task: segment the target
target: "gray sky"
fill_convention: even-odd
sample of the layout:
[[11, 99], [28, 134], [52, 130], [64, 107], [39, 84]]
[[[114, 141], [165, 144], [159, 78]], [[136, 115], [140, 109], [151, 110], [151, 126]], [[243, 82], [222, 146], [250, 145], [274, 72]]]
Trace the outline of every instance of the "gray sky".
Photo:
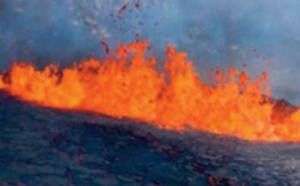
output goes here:
[[[264, 63], [268, 62], [273, 93], [275, 97], [288, 99], [291, 103], [300, 104], [300, 77], [299, 73], [300, 57], [300, 33], [299, 14], [300, 0], [253, 0], [249, 1], [231, 0], [224, 1], [216, 0], [190, 0], [186, 1], [178, 0], [125, 0], [119, 1], [107, 0], [0, 0], [0, 70], [7, 70], [12, 61], [29, 60], [38, 66], [42, 66], [51, 62], [68, 65], [75, 61], [87, 58], [91, 55], [104, 58], [104, 50], [99, 41], [105, 41], [113, 48], [117, 43], [134, 41], [137, 35], [142, 39], [148, 39], [151, 43], [151, 48], [156, 55], [163, 56], [166, 45], [171, 42], [180, 50], [187, 51], [192, 60], [200, 73], [209, 67], [220, 66], [224, 68], [235, 66], [248, 70], [254, 78], [265, 70]], [[247, 68], [242, 67], [247, 62]]]

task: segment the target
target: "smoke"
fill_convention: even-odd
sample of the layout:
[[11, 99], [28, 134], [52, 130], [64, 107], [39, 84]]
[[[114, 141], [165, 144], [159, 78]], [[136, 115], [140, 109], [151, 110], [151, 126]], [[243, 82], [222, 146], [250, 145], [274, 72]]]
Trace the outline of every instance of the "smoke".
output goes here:
[[[8, 69], [12, 61], [28, 61], [40, 66], [50, 63], [58, 63], [63, 66], [92, 56], [101, 58], [105, 57], [105, 50], [101, 45], [101, 41], [107, 42], [111, 48], [121, 42], [128, 42], [138, 39], [150, 39], [152, 52], [161, 57], [167, 44], [172, 43], [180, 50], [187, 51], [190, 59], [194, 62], [196, 69], [205, 69], [216, 66], [226, 68], [234, 66], [250, 71], [252, 77], [258, 76], [260, 72], [266, 70], [270, 71], [270, 80], [274, 96], [278, 98], [284, 98], [295, 104], [300, 104], [300, 76], [298, 70], [300, 55], [300, 26], [298, 22], [300, 1], [263, 0], [241, 1], [237, 0], [221, 1], [192, 0], [188, 1], [174, 0], [124, 0], [120, 1], [108, 0], [68, 0], [64, 1], [58, 0], [0, 0], [0, 46], [1, 70]], [[204, 70], [199, 70], [199, 74], [205, 74]]]

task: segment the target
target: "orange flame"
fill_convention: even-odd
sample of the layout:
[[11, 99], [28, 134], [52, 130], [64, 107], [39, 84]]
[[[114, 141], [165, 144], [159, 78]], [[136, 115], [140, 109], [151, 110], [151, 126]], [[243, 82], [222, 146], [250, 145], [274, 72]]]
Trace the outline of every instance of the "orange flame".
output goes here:
[[227, 73], [216, 72], [215, 82], [214, 86], [205, 83], [194, 70], [191, 62], [186, 59], [186, 53], [177, 53], [171, 45], [167, 49], [163, 70], [158, 70], [158, 66], [155, 58], [145, 59], [144, 54], [149, 42], [145, 41], [121, 46], [115, 51], [115, 58], [111, 57], [103, 61], [92, 59], [80, 63], [60, 71], [58, 66], [50, 65], [41, 71], [26, 63], [19, 63], [12, 66], [9, 72], [1, 74], [0, 88], [24, 100], [45, 106], [57, 108], [85, 110], [121, 118], [125, 117], [140, 120], [151, 123], [161, 128], [182, 131], [188, 128], [233, 136], [248, 140], [282, 141], [300, 141], [300, 111], [296, 110], [280, 117], [275, 116], [282, 114], [284, 107], [276, 110], [273, 103], [267, 99], [270, 95], [270, 90], [268, 84], [268, 73], [263, 73], [261, 77], [251, 82], [245, 72], [240, 72], [236, 69], [232, 69]]

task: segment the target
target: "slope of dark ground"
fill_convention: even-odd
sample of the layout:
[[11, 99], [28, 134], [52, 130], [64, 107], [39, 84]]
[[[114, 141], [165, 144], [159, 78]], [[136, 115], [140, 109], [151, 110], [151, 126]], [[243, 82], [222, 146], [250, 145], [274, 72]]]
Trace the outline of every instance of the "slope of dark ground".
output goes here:
[[85, 113], [62, 111], [38, 107], [20, 101], [2, 92], [0, 96], [0, 185], [38, 186], [42, 185], [69, 186], [93, 186], [100, 185], [106, 186], [121, 185], [136, 186], [140, 185], [149, 186], [161, 185], [176, 186], [223, 185], [300, 185], [300, 145], [289, 143], [251, 143], [232, 138], [205, 133], [190, 131], [182, 133], [160, 130], [142, 123], [126, 120], [119, 120], [107, 117]]

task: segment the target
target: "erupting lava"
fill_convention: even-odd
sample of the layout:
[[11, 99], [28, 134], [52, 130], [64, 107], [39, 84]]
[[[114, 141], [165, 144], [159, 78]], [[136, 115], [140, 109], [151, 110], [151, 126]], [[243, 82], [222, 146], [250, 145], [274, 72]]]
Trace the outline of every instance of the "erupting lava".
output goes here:
[[215, 85], [210, 85], [204, 82], [193, 69], [192, 63], [186, 59], [186, 53], [177, 53], [171, 45], [167, 49], [163, 69], [159, 71], [154, 56], [147, 59], [143, 56], [149, 43], [145, 41], [121, 46], [115, 51], [114, 57], [110, 56], [106, 60], [100, 61], [93, 59], [76, 64], [72, 67], [60, 71], [58, 66], [50, 65], [41, 71], [36, 69], [30, 64], [20, 63], [14, 64], [9, 72], [1, 74], [0, 88], [24, 100], [45, 106], [57, 108], [83, 110], [95, 112], [121, 118], [125, 117], [145, 121], [162, 128], [182, 131], [188, 128], [207, 131], [219, 134], [226, 134], [248, 140], [283, 141], [300, 141], [300, 110], [295, 110], [281, 117], [276, 117], [284, 111], [284, 107], [275, 109], [274, 103], [270, 100], [270, 91], [268, 86], [267, 73], [263, 73], [261, 77], [253, 81], [249, 80], [246, 73], [233, 69], [226, 73], [216, 72]]

